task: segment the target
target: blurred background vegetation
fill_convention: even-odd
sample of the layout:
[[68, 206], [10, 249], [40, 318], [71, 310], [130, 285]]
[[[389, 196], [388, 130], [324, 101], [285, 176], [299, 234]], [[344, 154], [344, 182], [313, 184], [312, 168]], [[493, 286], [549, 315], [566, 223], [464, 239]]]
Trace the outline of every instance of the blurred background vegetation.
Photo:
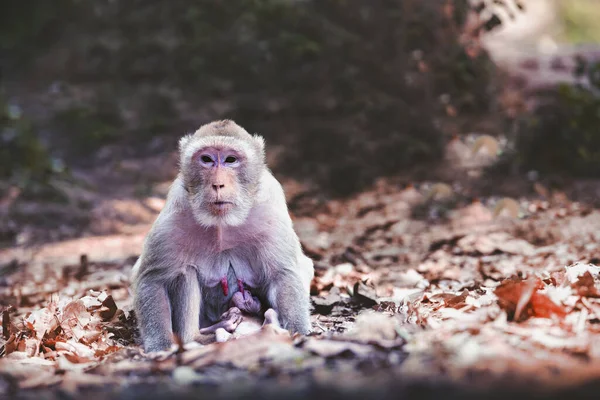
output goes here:
[[[514, 126], [509, 163], [519, 171], [534, 170], [589, 176], [600, 173], [600, 103], [597, 96], [599, 68], [593, 65], [582, 66], [580, 71], [593, 85], [566, 86], [547, 93], [543, 106], [515, 115], [504, 111], [499, 100], [503, 76], [487, 55], [464, 37], [468, 14], [484, 10], [480, 4], [466, 0], [198, 0], [146, 1], [33, 0], [26, 2], [3, 2], [0, 6], [0, 177], [3, 189], [16, 185], [26, 193], [49, 195], [44, 187], [54, 176], [128, 156], [150, 155], [172, 147], [178, 137], [213, 119], [232, 118], [251, 131], [263, 133], [269, 142], [281, 146], [277, 171], [313, 181], [335, 194], [348, 194], [372, 183], [378, 176], [391, 175], [415, 165], [435, 165], [442, 157], [444, 146], [454, 136], [484, 127], [487, 134], [498, 135]], [[600, 41], [600, 5], [594, 0], [561, 1], [562, 39], [575, 43]], [[493, 14], [482, 29], [487, 30], [499, 25]]]
[[598, 22], [600, 18], [600, 6], [596, 0], [576, 0], [574, 1], [561, 1], [558, 3], [562, 21], [564, 22], [564, 39], [570, 42], [577, 43], [600, 43], [600, 26]]
[[[519, 119], [519, 128], [514, 139], [516, 152], [512, 159], [523, 169], [534, 170], [542, 173], [576, 177], [600, 178], [600, 65], [597, 45], [600, 41], [600, 2], [593, 0], [578, 0], [574, 1], [556, 1], [562, 29], [558, 36], [563, 42], [591, 47], [591, 54], [596, 53], [591, 60], [586, 60], [575, 54], [574, 82], [570, 84], [561, 84], [553, 88], [546, 88], [540, 92], [537, 106]], [[562, 67], [557, 63], [556, 68]]]

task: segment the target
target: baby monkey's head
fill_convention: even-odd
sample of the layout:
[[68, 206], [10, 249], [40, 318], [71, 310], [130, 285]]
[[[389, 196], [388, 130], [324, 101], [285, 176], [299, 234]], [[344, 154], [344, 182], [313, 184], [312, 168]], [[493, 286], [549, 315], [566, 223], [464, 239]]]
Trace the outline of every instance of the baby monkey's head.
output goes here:
[[192, 210], [197, 222], [205, 226], [225, 225], [236, 226], [241, 225], [246, 219], [253, 205], [253, 200], [259, 185], [261, 175], [265, 168], [264, 139], [257, 135], [252, 135], [231, 120], [221, 120], [204, 125], [193, 134], [183, 137], [180, 141], [180, 158], [181, 172]]

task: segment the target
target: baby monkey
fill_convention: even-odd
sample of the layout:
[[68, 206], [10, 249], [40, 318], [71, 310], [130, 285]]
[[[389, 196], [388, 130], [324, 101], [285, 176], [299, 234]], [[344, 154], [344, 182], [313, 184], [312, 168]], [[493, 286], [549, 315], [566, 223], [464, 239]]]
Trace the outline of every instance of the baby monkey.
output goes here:
[[278, 325], [276, 312], [272, 309], [265, 311], [259, 299], [250, 292], [245, 286], [243, 281], [237, 278], [234, 269], [230, 266], [227, 276], [222, 279], [220, 283], [220, 289], [222, 292], [222, 296], [227, 297], [230, 289], [229, 281], [234, 282], [236, 290], [229, 302], [229, 308], [226, 312], [222, 314], [219, 321], [213, 325], [200, 329], [199, 334], [196, 340], [202, 343], [208, 343], [212, 340], [206, 337], [214, 334], [214, 339], [218, 342], [224, 342], [233, 337], [236, 338], [250, 334], [260, 330], [263, 320], [264, 315], [264, 325], [272, 324]]
[[230, 307], [221, 317], [220, 321], [213, 325], [199, 330], [199, 335], [196, 340], [202, 343], [207, 343], [211, 342], [205, 338], [213, 333], [215, 342], [225, 342], [232, 338], [236, 339], [259, 331], [262, 326], [270, 325], [277, 329], [281, 329], [278, 320], [277, 314], [272, 308], [264, 311], [259, 299], [247, 291], [235, 292], [230, 303]]
[[238, 332], [243, 326], [242, 312], [249, 316], [264, 314], [266, 323], [279, 325], [293, 333], [307, 334], [310, 330], [309, 287], [314, 273], [313, 262], [304, 255], [289, 215], [282, 187], [266, 166], [263, 137], [249, 133], [231, 120], [223, 120], [208, 124], [180, 140], [180, 172], [170, 188], [166, 203], [146, 238], [142, 252], [133, 269], [134, 306], [144, 347], [147, 352], [165, 350], [173, 344], [175, 334], [184, 343], [197, 339], [199, 335], [214, 332], [220, 340], [225, 333]]

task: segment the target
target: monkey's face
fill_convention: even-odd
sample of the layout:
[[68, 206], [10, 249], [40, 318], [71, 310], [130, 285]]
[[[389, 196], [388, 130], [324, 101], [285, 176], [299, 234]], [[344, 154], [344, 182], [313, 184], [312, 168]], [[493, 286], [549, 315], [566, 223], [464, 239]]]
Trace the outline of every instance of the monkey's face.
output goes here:
[[248, 156], [242, 150], [224, 146], [207, 146], [199, 149], [192, 157], [192, 171], [191, 188], [189, 188], [191, 205], [197, 221], [204, 225], [215, 225], [219, 224], [232, 225], [239, 225], [244, 222], [252, 205], [250, 189], [253, 185], [253, 180], [249, 173], [250, 168]]
[[198, 224], [205, 226], [225, 225], [238, 226], [245, 222], [253, 206], [262, 174], [266, 169], [264, 149], [265, 145], [263, 138], [257, 135], [251, 135], [240, 126], [229, 120], [223, 120], [202, 126], [193, 134], [185, 136], [179, 141], [181, 174], [184, 185], [187, 190], [189, 203], [195, 219]]

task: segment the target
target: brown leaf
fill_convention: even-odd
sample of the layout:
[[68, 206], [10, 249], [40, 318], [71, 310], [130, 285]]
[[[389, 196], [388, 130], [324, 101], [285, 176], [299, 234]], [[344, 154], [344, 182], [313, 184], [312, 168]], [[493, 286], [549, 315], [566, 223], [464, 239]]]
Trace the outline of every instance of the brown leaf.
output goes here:
[[566, 310], [563, 307], [556, 304], [548, 297], [546, 295], [534, 292], [530, 302], [532, 307], [533, 313], [534, 316], [544, 318], [551, 318], [552, 314], [560, 318], [564, 318], [567, 314]]
[[97, 327], [89, 327], [80, 331], [80, 335], [75, 337], [83, 344], [90, 345], [98, 341], [102, 336], [103, 332]]
[[562, 318], [566, 316], [566, 312], [563, 307], [556, 304], [547, 296], [538, 292], [543, 286], [542, 281], [536, 278], [525, 280], [505, 280], [501, 285], [496, 288], [494, 293], [497, 296], [500, 307], [506, 311], [509, 319], [516, 321], [522, 321], [530, 317], [551, 318], [553, 315]]
[[105, 356], [116, 352], [122, 350], [122, 347], [121, 347], [113, 345], [105, 348], [95, 350], [95, 355], [97, 358], [101, 358], [105, 357]]
[[104, 320], [106, 321], [111, 319], [116, 313], [118, 308], [112, 296], [108, 295], [104, 301], [102, 303], [102, 308], [100, 308], [99, 313], [100, 317]]
[[594, 279], [592, 275], [588, 270], [583, 275], [579, 276], [577, 281], [571, 285], [572, 287], [577, 290], [577, 294], [581, 296], [586, 297], [600, 298], [600, 292], [596, 286]]
[[445, 300], [445, 306], [457, 309], [463, 308], [466, 304], [466, 299], [469, 295], [469, 291], [465, 288], [462, 293], [459, 295], [457, 295]]
[[20, 334], [16, 335], [13, 333], [6, 342], [4, 346], [4, 355], [8, 355], [15, 351], [21, 338]]

